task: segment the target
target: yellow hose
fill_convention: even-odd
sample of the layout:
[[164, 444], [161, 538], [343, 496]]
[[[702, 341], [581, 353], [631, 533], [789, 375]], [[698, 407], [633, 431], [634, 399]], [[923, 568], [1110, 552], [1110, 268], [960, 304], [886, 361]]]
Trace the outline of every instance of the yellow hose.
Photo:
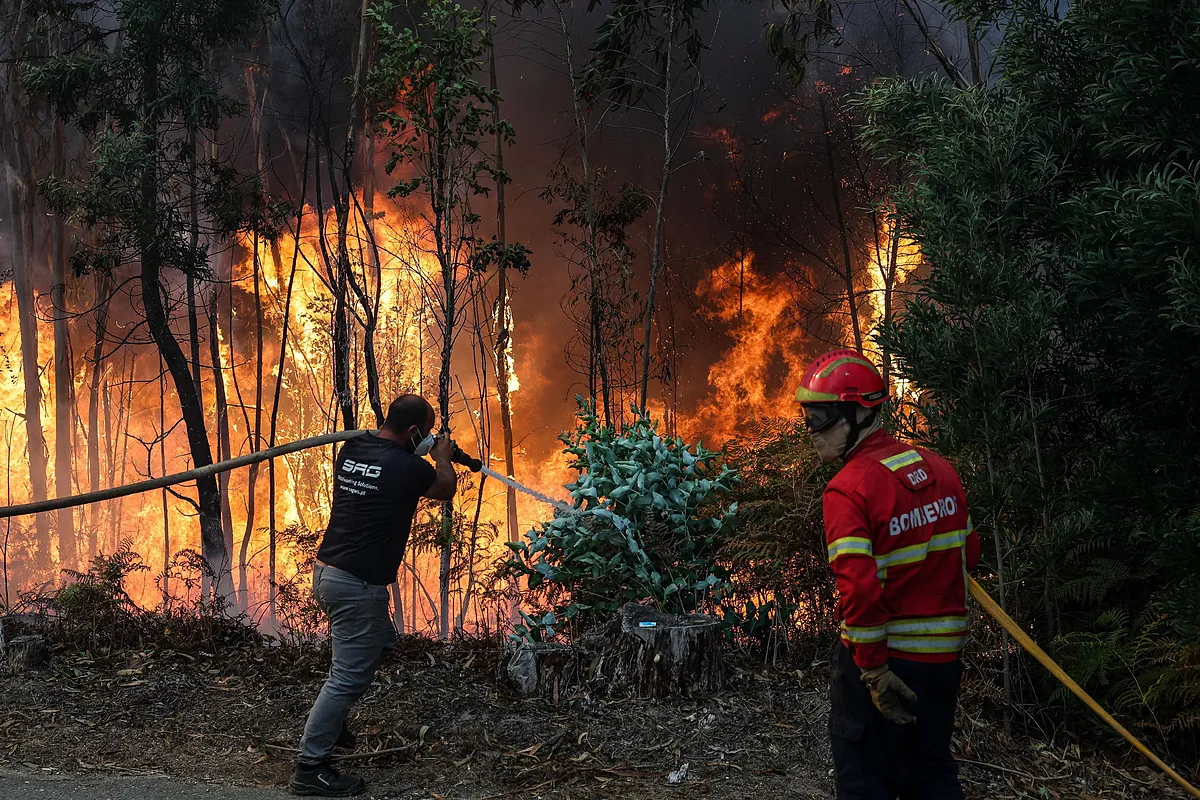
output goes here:
[[1136, 749], [1196, 798], [1200, 798], [1200, 791], [1160, 759], [1107, 712], [1052, 659], [1035, 643], [976, 581], [968, 576], [970, 594], [996, 621], [1065, 686]]

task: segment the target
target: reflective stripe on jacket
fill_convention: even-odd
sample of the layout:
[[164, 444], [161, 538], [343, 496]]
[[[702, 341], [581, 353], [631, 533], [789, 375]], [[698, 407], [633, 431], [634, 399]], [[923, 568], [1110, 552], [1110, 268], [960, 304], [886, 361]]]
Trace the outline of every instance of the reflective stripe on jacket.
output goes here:
[[966, 571], [976, 566], [980, 552], [979, 538], [971, 523], [961, 482], [955, 471], [942, 457], [923, 449], [906, 445], [879, 431], [858, 446], [824, 492], [823, 507], [829, 561], [836, 577], [839, 594], [838, 613], [842, 639], [851, 648], [856, 664], [865, 669], [881, 665], [889, 656], [922, 661], [952, 661], [964, 645], [968, 628]]

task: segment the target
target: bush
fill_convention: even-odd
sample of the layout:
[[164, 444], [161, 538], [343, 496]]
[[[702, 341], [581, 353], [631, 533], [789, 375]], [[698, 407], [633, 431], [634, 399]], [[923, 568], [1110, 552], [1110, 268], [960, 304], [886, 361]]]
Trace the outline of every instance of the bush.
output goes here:
[[[86, 572], [70, 570], [64, 572], [72, 581], [48, 595], [26, 597], [26, 606], [33, 612], [32, 619], [42, 619], [42, 628], [56, 646], [100, 658], [125, 651], [150, 647], [185, 652], [203, 649], [212, 651], [221, 647], [260, 643], [262, 638], [242, 615], [231, 616], [225, 604], [199, 603], [192, 605], [173, 605], [148, 611], [138, 607], [125, 591], [125, 581], [131, 575], [149, 570], [126, 540], [113, 553], [96, 555]], [[187, 586], [198, 585], [207, 564], [198, 553], [185, 549], [172, 558], [169, 572], [173, 582]]]
[[819, 655], [836, 635], [834, 622], [835, 580], [827, 562], [821, 502], [822, 491], [835, 469], [821, 464], [800, 421], [779, 419], [752, 422], [744, 435], [728, 443], [726, 464], [741, 476], [735, 494], [739, 509], [735, 526], [719, 554], [728, 571], [730, 587], [720, 608], [735, 640], [770, 660], [804, 642], [806, 659]]
[[526, 541], [507, 544], [514, 552], [507, 566], [513, 575], [527, 579], [531, 599], [542, 608], [532, 615], [523, 613], [527, 624], [517, 627], [515, 636], [554, 636], [564, 623], [572, 627], [589, 624], [629, 602], [648, 601], [668, 613], [688, 613], [713, 604], [727, 585], [716, 556], [735, 518], [737, 504], [720, 505], [738, 481], [736, 473], [719, 463], [720, 455], [701, 446], [689, 447], [680, 439], [663, 439], [648, 414], [634, 410], [634, 421], [618, 432], [600, 422], [591, 404], [578, 398], [577, 429], [559, 437], [579, 479], [567, 486], [575, 512], [562, 513], [526, 534]]

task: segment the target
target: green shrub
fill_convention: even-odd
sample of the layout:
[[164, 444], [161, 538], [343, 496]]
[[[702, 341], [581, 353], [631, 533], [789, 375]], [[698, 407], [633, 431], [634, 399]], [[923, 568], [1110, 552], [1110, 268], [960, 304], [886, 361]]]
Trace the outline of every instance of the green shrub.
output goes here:
[[527, 579], [531, 599], [541, 610], [525, 615], [526, 625], [517, 627], [516, 636], [554, 636], [564, 624], [574, 627], [590, 623], [629, 602], [648, 601], [667, 612], [684, 613], [711, 606], [727, 585], [724, 571], [718, 566], [717, 553], [735, 517], [737, 504], [721, 505], [738, 480], [736, 473], [720, 463], [720, 454], [675, 438], [661, 438], [649, 414], [635, 410], [633, 422], [618, 431], [601, 423], [590, 403], [578, 398], [577, 429], [560, 436], [577, 479], [567, 487], [573, 502], [573, 512], [562, 512], [527, 533], [525, 541], [508, 544], [514, 553], [508, 564], [511, 574]]

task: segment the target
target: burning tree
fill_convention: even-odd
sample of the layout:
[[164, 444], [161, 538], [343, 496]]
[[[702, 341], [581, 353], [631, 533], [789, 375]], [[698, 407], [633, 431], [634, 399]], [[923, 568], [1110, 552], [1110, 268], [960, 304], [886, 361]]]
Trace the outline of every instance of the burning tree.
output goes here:
[[693, 136], [692, 123], [708, 92], [700, 71], [701, 59], [708, 47], [700, 27], [708, 6], [707, 0], [616, 0], [598, 32], [594, 56], [586, 66], [582, 89], [589, 100], [603, 99], [624, 110], [647, 117], [645, 131], [657, 140], [659, 159], [656, 185], [644, 189], [654, 212], [649, 282], [643, 313], [643, 337], [637, 406], [644, 411], [647, 407], [655, 305], [666, 262], [665, 230], [668, 196], [674, 177], [680, 170], [704, 157], [703, 150], [687, 161], [680, 158], [683, 145]]
[[[368, 79], [373, 95], [395, 102], [393, 107], [379, 116], [392, 151], [387, 167], [389, 174], [399, 170], [401, 177], [388, 193], [393, 199], [414, 201], [420, 208], [422, 247], [437, 259], [440, 281], [427, 284], [436, 309], [435, 320], [441, 334], [438, 409], [444, 432], [448, 434], [452, 393], [452, 359], [456, 335], [462, 326], [465, 301], [483, 270], [494, 264], [523, 269], [529, 264], [524, 246], [484, 242], [478, 233], [481, 217], [472, 207], [472, 199], [488, 193], [488, 182], [501, 182], [506, 179], [495, 158], [483, 149], [484, 136], [496, 136], [501, 144], [513, 141], [512, 127], [498, 117], [499, 93], [479, 81], [489, 49], [489, 33], [482, 15], [445, 0], [434, 0], [412, 27], [398, 28], [389, 20], [396, 4], [386, 1], [368, 10], [378, 27], [378, 60]], [[439, 633], [443, 639], [449, 636], [453, 506], [449, 501], [442, 508]]]
[[[210, 277], [207, 243], [195, 235], [199, 221], [180, 212], [196, 202], [206, 210], [206, 241], [233, 232], [248, 223], [247, 203], [233, 171], [216, 161], [196, 162], [195, 143], [202, 133], [237, 113], [239, 105], [221, 92], [220, 74], [213, 65], [216, 54], [260, 29], [272, 11], [271, 3], [223, 0], [213, 3], [140, 1], [119, 4], [112, 10], [104, 3], [46, 4], [46, 19], [57, 25], [68, 46], [27, 70], [29, 91], [48, 101], [61, 121], [75, 124], [93, 142], [94, 154], [89, 168], [73, 182], [56, 176], [41, 184], [54, 208], [92, 229], [88, 241], [79, 240], [71, 261], [78, 273], [123, 271], [135, 266], [144, 323], [170, 374], [181, 411], [194, 467], [206, 466], [213, 461], [200, 390], [191, 363], [172, 327], [173, 289], [169, 272], [202, 279]], [[215, 597], [224, 598], [232, 592], [230, 552], [222, 528], [220, 495], [215, 477], [198, 478], [195, 507], [200, 519], [202, 552], [216, 579]], [[104, 16], [115, 10], [117, 26]]]

